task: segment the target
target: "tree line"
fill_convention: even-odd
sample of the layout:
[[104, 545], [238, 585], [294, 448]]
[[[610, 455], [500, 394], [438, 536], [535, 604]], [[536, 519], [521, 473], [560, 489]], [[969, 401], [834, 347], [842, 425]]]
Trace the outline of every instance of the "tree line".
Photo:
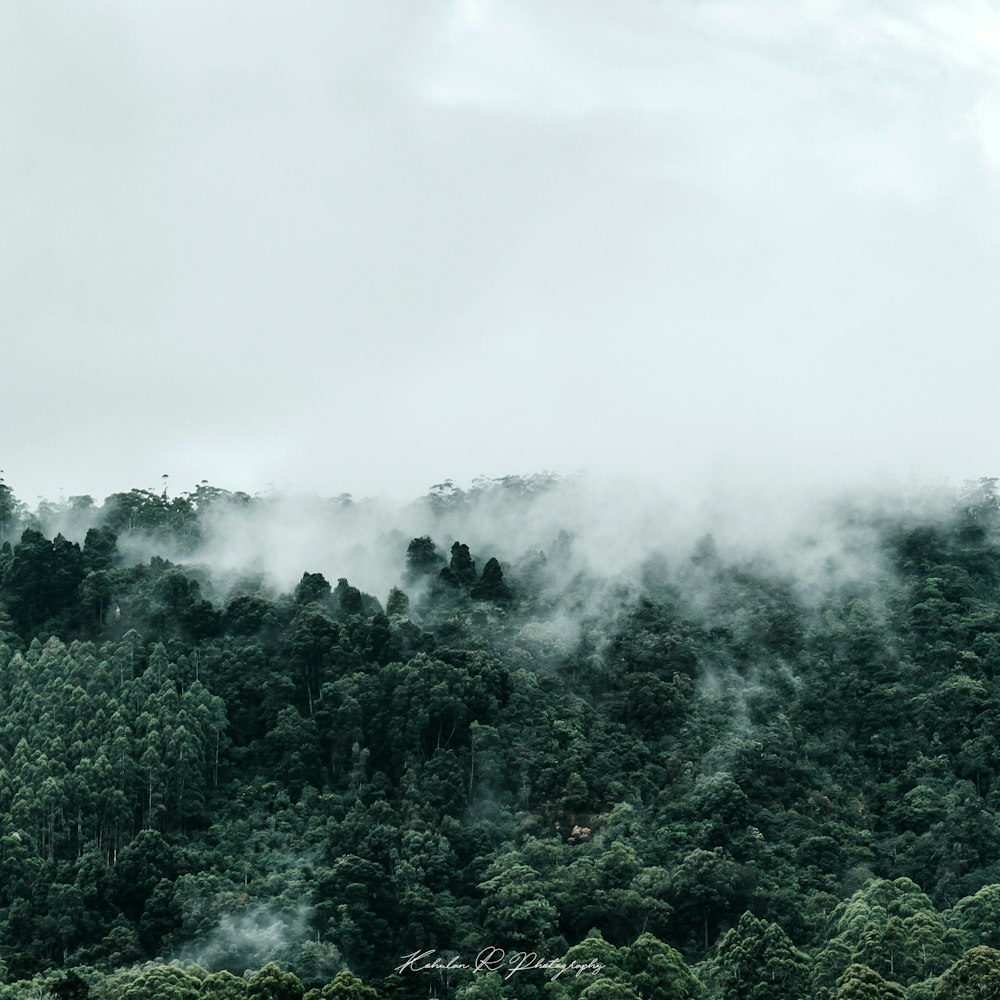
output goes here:
[[[612, 577], [572, 559], [574, 538], [564, 532], [544, 552], [510, 553], [422, 535], [399, 542], [397, 581], [377, 596], [309, 567], [287, 593], [252, 571], [222, 585], [207, 567], [154, 555], [139, 563], [123, 555], [135, 535], [194, 553], [212, 508], [260, 502], [203, 484], [180, 499], [137, 489], [97, 504], [84, 497], [30, 512], [4, 483], [0, 491], [0, 997], [448, 998], [525, 1000], [967, 998], [1000, 988], [1000, 502], [992, 479], [954, 495], [944, 510], [845, 508], [836, 516], [870, 532], [878, 571], [868, 577], [835, 573], [807, 585], [773, 563], [730, 556], [706, 536], [680, 561], [652, 551], [632, 578]], [[408, 955], [426, 953], [468, 963], [488, 945], [599, 969], [573, 976], [536, 972], [395, 971]], [[559, 484], [550, 476], [434, 487], [424, 502], [430, 525], [442, 510], [527, 501]], [[46, 529], [58, 520], [76, 540]]]

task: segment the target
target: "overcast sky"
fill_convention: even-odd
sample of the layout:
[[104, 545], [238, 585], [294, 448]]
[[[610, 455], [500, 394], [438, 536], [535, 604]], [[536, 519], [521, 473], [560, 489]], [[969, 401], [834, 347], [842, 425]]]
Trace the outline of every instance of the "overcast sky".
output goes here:
[[155, 487], [166, 472], [176, 492], [205, 479], [231, 489], [281, 488], [411, 497], [444, 478], [583, 469], [685, 482], [705, 475], [853, 478], [876, 470], [955, 478], [1000, 473], [1000, 8], [991, 2], [706, 0], [414, 0], [345, 2], [9, 0], [0, 7], [0, 468], [21, 499]]

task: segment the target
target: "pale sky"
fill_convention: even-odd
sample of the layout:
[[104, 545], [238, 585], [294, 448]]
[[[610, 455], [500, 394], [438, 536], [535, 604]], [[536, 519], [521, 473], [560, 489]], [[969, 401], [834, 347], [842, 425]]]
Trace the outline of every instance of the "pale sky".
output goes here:
[[1000, 472], [1000, 9], [994, 3], [806, 0], [557, 0], [173, 1], [10, 0], [0, 6], [0, 457], [5, 479], [23, 501], [159, 486], [164, 472], [177, 492], [201, 481], [253, 492], [267, 487], [412, 497], [441, 479], [581, 469], [678, 483], [718, 476], [844, 480], [880, 471], [957, 479]]

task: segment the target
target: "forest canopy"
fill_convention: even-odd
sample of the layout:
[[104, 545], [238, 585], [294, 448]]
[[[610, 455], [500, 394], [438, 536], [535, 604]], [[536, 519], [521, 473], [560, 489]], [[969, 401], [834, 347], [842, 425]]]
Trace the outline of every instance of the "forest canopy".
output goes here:
[[[27, 505], [0, 482], [0, 998], [414, 998], [588, 1000], [603, 998], [965, 998], [1000, 987], [1000, 494], [988, 477], [959, 489], [831, 498], [781, 537], [730, 499], [731, 517], [693, 527], [653, 504], [638, 517], [633, 497], [589, 496], [581, 483], [544, 475], [438, 484], [415, 503], [393, 507], [348, 496], [295, 502], [201, 485], [172, 497], [166, 487]], [[551, 968], [510, 966], [517, 952]]]

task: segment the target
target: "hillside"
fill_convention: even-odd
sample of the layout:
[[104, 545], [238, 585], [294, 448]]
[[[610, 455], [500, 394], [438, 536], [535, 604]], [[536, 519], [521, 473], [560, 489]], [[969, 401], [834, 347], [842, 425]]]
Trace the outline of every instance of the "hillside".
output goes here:
[[621, 1000], [632, 998], [961, 998], [1000, 984], [1000, 640], [1000, 497], [992, 478], [953, 492], [829, 500], [780, 536], [724, 519], [708, 525], [588, 493], [579, 483], [545, 475], [440, 485], [410, 506], [319, 497], [295, 503], [202, 485], [179, 496], [145, 490], [27, 506], [0, 484], [0, 983], [0, 997], [207, 998]]

